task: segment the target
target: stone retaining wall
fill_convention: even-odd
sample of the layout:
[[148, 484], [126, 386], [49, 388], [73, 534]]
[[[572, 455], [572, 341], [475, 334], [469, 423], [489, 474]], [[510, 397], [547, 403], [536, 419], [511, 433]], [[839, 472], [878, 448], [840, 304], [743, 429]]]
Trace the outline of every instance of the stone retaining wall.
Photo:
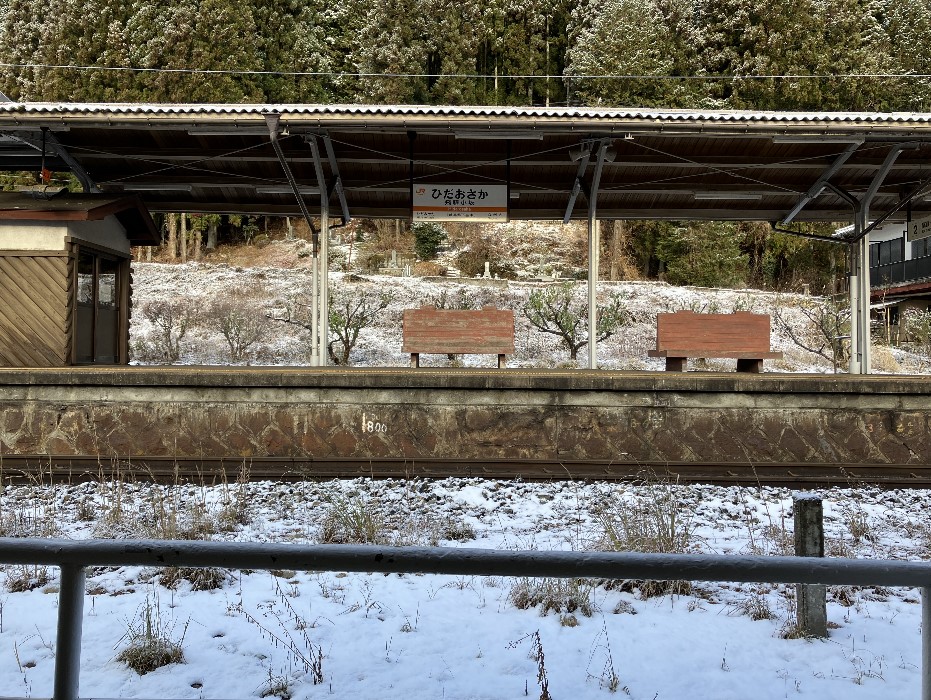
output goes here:
[[0, 371], [0, 447], [5, 455], [63, 455], [113, 457], [155, 456], [209, 458], [273, 457], [315, 459], [347, 457], [469, 459], [614, 460], [621, 463], [732, 461], [744, 463], [930, 464], [931, 458], [931, 379], [923, 377], [828, 377], [782, 375], [686, 374], [501, 370], [317, 370], [230, 368], [124, 368]]

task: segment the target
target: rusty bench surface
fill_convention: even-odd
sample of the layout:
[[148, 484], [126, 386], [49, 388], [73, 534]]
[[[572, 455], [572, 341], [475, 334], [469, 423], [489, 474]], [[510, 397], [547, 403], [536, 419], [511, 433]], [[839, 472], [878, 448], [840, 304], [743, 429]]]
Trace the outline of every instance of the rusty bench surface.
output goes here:
[[489, 306], [479, 310], [440, 309], [430, 306], [424, 306], [418, 309], [406, 309], [403, 313], [403, 351], [411, 354], [411, 366], [419, 367], [419, 354], [492, 354], [498, 356], [499, 367], [504, 366], [505, 356], [515, 353], [514, 310], [504, 310]]
[[770, 351], [770, 315], [745, 312], [737, 312], [730, 314], [700, 314], [690, 311], [681, 311], [674, 313], [657, 314], [657, 349], [648, 352], [649, 357], [665, 357], [667, 371], [684, 371], [687, 358], [732, 358], [738, 360], [737, 371], [761, 372], [763, 359], [782, 359], [783, 353]]

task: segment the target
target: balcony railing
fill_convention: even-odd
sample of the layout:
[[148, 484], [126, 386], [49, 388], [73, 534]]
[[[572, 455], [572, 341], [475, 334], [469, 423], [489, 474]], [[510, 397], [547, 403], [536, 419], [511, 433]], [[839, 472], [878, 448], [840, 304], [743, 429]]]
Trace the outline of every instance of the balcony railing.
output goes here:
[[893, 284], [898, 284], [923, 279], [931, 278], [931, 256], [870, 267], [871, 287], [881, 287]]

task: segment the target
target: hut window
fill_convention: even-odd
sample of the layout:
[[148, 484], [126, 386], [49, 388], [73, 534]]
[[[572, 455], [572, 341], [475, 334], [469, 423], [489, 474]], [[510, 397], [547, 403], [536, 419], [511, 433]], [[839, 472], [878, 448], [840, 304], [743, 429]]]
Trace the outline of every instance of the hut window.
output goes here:
[[85, 250], [79, 250], [77, 264], [77, 294], [75, 331], [76, 335], [76, 363], [117, 363], [120, 320], [119, 259]]

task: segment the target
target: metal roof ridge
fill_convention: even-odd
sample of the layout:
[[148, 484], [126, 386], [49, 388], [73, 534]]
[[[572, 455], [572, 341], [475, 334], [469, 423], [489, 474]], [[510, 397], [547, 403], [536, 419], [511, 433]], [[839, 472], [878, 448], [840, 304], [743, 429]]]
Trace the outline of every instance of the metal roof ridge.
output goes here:
[[557, 118], [571, 117], [597, 119], [625, 118], [682, 121], [826, 122], [868, 122], [872, 123], [931, 122], [931, 113], [911, 112], [826, 112], [716, 109], [676, 109], [617, 107], [552, 107], [473, 105], [469, 106], [431, 105], [318, 104], [314, 103], [215, 103], [73, 102], [0, 102], [0, 113], [94, 114], [262, 114], [273, 111], [285, 114], [363, 114], [443, 116], [490, 116], [527, 115]]

